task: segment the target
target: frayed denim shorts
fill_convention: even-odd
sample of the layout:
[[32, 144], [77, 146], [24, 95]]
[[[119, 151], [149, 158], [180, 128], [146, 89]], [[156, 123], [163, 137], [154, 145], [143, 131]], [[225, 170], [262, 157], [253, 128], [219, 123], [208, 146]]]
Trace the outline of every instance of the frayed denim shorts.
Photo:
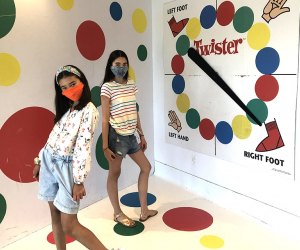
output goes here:
[[41, 165], [40, 169], [39, 178], [39, 191], [38, 198], [49, 202], [53, 202], [54, 206], [60, 211], [67, 214], [77, 214], [79, 209], [79, 202], [73, 200], [72, 193], [74, 182], [73, 177], [72, 160], [72, 156], [61, 156], [54, 152], [50, 147], [46, 145], [40, 154]]
[[128, 154], [132, 154], [137, 152], [140, 150], [140, 146], [136, 135], [134, 134], [126, 136], [119, 135], [112, 126], [109, 126], [109, 134], [108, 139], [109, 149], [119, 156], [123, 157], [123, 158]]

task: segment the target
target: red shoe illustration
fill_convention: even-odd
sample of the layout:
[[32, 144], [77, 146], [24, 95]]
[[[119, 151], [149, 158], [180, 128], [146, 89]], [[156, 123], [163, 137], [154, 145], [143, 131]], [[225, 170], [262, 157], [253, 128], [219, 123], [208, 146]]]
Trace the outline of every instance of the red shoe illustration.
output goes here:
[[268, 136], [260, 142], [256, 149], [256, 151], [261, 152], [271, 151], [284, 146], [284, 142], [283, 141], [279, 130], [277, 124], [276, 120], [273, 121], [266, 124], [265, 125], [266, 131], [267, 129]]
[[189, 18], [187, 18], [183, 19], [178, 22], [176, 22], [175, 17], [174, 19], [174, 15], [168, 22], [169, 25], [173, 35], [175, 37], [182, 31], [188, 22], [189, 20]]

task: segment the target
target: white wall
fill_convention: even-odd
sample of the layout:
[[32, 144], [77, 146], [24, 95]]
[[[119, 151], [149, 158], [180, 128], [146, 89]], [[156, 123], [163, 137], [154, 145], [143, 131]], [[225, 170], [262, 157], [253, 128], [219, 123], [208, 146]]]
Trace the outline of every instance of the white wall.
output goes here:
[[[154, 101], [155, 159], [156, 175], [162, 177], [196, 193], [210, 200], [230, 209], [247, 214], [261, 221], [283, 230], [288, 228], [293, 229], [290, 233], [295, 233], [294, 226], [300, 227], [300, 176], [299, 155], [296, 153], [296, 181], [287, 180], [277, 177], [269, 176], [267, 172], [262, 171], [260, 175], [250, 169], [239, 166], [232, 163], [185, 149], [166, 143], [164, 127], [168, 120], [168, 116], [161, 111], [164, 104], [164, 92], [163, 39], [163, 4], [170, 1], [152, 0], [153, 18], [153, 57], [154, 67], [153, 71], [154, 93]], [[296, 145], [299, 145], [300, 139], [299, 133], [297, 133]], [[297, 117], [299, 117], [299, 101], [297, 107]]]

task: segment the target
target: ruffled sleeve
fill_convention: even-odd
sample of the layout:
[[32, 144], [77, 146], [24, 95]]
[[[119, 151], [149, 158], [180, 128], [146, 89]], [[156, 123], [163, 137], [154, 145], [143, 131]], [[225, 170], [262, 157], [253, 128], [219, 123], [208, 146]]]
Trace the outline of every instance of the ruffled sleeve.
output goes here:
[[96, 128], [98, 121], [99, 117], [99, 113], [95, 106], [91, 102], [84, 108], [76, 142], [74, 149], [73, 158], [73, 171], [74, 183], [78, 184], [83, 183], [91, 167], [91, 149], [93, 140], [94, 132]]

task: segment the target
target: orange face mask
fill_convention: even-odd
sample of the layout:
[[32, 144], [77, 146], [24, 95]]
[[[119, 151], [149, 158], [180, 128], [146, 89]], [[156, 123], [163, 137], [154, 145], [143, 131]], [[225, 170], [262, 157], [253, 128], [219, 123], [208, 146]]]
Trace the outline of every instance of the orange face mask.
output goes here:
[[74, 101], [74, 102], [79, 100], [82, 94], [84, 85], [81, 82], [79, 83], [73, 87], [67, 89], [63, 91], [62, 90], [62, 95], [66, 96], [69, 99], [73, 101]]

